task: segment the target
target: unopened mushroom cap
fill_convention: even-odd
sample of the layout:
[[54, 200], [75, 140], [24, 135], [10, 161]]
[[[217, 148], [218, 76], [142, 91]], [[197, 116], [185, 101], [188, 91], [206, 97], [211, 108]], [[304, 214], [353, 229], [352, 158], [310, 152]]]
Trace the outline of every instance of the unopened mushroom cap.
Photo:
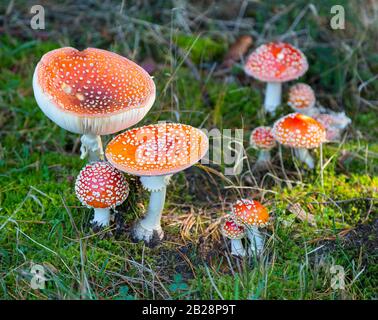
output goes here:
[[267, 208], [257, 201], [253, 200], [245, 199], [239, 199], [232, 207], [232, 215], [235, 221], [239, 224], [247, 226], [251, 226], [262, 227], [267, 225], [269, 218], [269, 214]]
[[299, 111], [312, 108], [314, 105], [316, 100], [315, 95], [313, 90], [309, 85], [302, 83], [298, 83], [291, 87], [289, 91], [288, 105], [294, 109]]
[[247, 74], [261, 81], [270, 82], [284, 82], [299, 78], [301, 76], [308, 70], [308, 63], [304, 54], [298, 49], [288, 43], [278, 42], [272, 42], [259, 46], [256, 50], [251, 53], [247, 59], [244, 69]]
[[139, 176], [155, 176], [171, 174], [181, 171], [191, 166], [200, 160], [206, 153], [208, 149], [208, 138], [202, 131], [191, 126], [177, 123], [159, 123], [129, 130], [122, 133], [115, 137], [108, 145], [105, 153], [108, 160], [117, 168], [122, 171]]
[[110, 164], [106, 162], [94, 162], [86, 165], [80, 172], [76, 180], [75, 189], [76, 195], [81, 202], [83, 204], [89, 207], [96, 208], [108, 208], [118, 206], [126, 200], [129, 192], [129, 187], [124, 175]]
[[303, 148], [310, 149], [319, 147], [322, 143], [326, 142], [326, 131], [322, 124], [310, 117], [299, 113], [293, 113], [288, 115], [287, 115], [280, 119], [274, 124], [272, 132], [275, 139], [282, 144], [294, 148]]
[[256, 128], [252, 131], [250, 138], [250, 144], [254, 147], [258, 149], [262, 149], [269, 150], [275, 147], [276, 146], [276, 142], [272, 134], [272, 129], [269, 127], [265, 126], [261, 126]]
[[155, 85], [149, 74], [142, 68], [135, 63], [115, 53], [95, 48], [88, 48], [82, 51], [70, 47], [66, 47], [48, 52], [42, 58], [38, 64], [36, 69], [37, 83], [44, 94], [48, 96], [55, 106], [67, 112], [82, 116], [89, 116], [96, 117], [118, 113], [124, 110], [143, 107], [155, 94]]
[[221, 227], [221, 231], [224, 236], [230, 239], [242, 239], [245, 235], [245, 229], [244, 227], [237, 224], [235, 222], [231, 217], [227, 217]]

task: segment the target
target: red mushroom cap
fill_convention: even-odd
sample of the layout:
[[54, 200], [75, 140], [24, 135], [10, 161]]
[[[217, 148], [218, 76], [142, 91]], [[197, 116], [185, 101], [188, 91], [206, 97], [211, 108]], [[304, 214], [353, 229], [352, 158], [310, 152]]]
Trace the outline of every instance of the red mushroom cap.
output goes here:
[[288, 43], [278, 42], [271, 42], [260, 46], [248, 56], [244, 69], [247, 74], [261, 81], [270, 82], [284, 82], [299, 78], [301, 76], [308, 70], [308, 63], [304, 54], [298, 49]]
[[312, 108], [314, 105], [316, 100], [315, 95], [313, 89], [308, 85], [303, 83], [299, 83], [297, 84], [296, 84], [290, 88], [289, 93], [288, 105], [293, 108], [293, 109], [298, 111]]
[[244, 237], [245, 233], [245, 229], [244, 227], [237, 224], [235, 222], [231, 217], [226, 217], [225, 222], [222, 224], [221, 231], [224, 236], [230, 239], [240, 239]]
[[252, 131], [250, 138], [250, 144], [256, 148], [258, 149], [262, 149], [269, 150], [275, 147], [276, 146], [276, 142], [272, 134], [272, 129], [269, 127], [265, 126], [261, 126], [256, 128]]
[[108, 145], [106, 149], [106, 156], [109, 162], [122, 171], [139, 176], [155, 176], [172, 174], [183, 170], [191, 166], [200, 160], [207, 153], [208, 147], [208, 138], [202, 131], [191, 126], [177, 123], [159, 123], [129, 130], [122, 133], [115, 137]]
[[326, 129], [318, 121], [308, 116], [298, 113], [292, 113], [276, 121], [272, 131], [274, 137], [279, 143], [295, 148], [303, 148], [310, 149], [320, 147], [318, 146], [326, 141]]
[[81, 202], [83, 204], [93, 208], [108, 208], [118, 206], [126, 200], [129, 192], [129, 186], [123, 174], [107, 162], [94, 162], [85, 166], [80, 172], [76, 180], [75, 189], [76, 195]]
[[267, 208], [257, 201], [253, 200], [245, 199], [241, 199], [236, 202], [232, 207], [232, 215], [234, 219], [238, 224], [248, 226], [254, 226], [261, 227], [265, 226], [268, 222], [269, 218], [269, 214]]
[[51, 51], [44, 55], [36, 68], [37, 82], [43, 93], [49, 96], [54, 105], [62, 110], [82, 116], [96, 116], [116, 114], [124, 110], [143, 107], [155, 94], [155, 85], [149, 74], [142, 68], [135, 63], [115, 53], [95, 48], [88, 48], [82, 51], [68, 47]]

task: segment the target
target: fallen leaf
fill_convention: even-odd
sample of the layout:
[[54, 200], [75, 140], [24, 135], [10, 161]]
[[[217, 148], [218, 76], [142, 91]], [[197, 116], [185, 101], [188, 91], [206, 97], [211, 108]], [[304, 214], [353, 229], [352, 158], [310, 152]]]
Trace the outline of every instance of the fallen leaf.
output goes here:
[[245, 55], [250, 47], [251, 47], [253, 43], [253, 39], [251, 36], [247, 35], [243, 35], [239, 37], [238, 37], [235, 42], [231, 45], [226, 55], [225, 56], [221, 66], [226, 68], [230, 68], [233, 64], [241, 59], [241, 57]]
[[298, 203], [294, 203], [296, 204], [290, 204], [287, 206], [287, 210], [294, 214], [299, 220], [308, 222], [311, 226], [316, 226], [316, 224], [314, 215], [311, 214], [306, 212]]

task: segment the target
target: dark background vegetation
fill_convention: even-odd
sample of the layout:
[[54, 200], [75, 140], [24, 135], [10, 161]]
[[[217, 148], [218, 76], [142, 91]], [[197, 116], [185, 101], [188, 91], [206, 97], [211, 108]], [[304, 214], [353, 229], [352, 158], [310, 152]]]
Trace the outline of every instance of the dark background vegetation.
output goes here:
[[[38, 1], [46, 10], [46, 29], [33, 31], [30, 27], [32, 1], [0, 1], [0, 299], [144, 299], [377, 299], [377, 273], [378, 121], [377, 113], [378, 73], [378, 4], [374, 1], [179, 1]], [[160, 246], [150, 248], [130, 240], [129, 229], [135, 219], [143, 214], [148, 198], [136, 178], [130, 177], [131, 193], [126, 203], [119, 208], [115, 223], [110, 230], [94, 233], [89, 226], [91, 211], [81, 206], [73, 192], [75, 178], [85, 162], [79, 159], [79, 136], [64, 131], [45, 117], [34, 100], [31, 79], [34, 68], [44, 52], [63, 46], [72, 46], [77, 48], [96, 47], [114, 51], [150, 69], [157, 86], [157, 99], [151, 111], [138, 125], [165, 120], [180, 122], [203, 128], [244, 128], [246, 156], [242, 175], [224, 177], [223, 165], [197, 166], [175, 176], [169, 188], [163, 219], [166, 237]], [[276, 155], [271, 171], [257, 174], [250, 170], [256, 158], [256, 152], [247, 146], [250, 130], [261, 124], [270, 125], [275, 119], [260, 114], [264, 84], [245, 77], [242, 60], [225, 69], [220, 67], [229, 47], [241, 34], [253, 36], [253, 48], [269, 40], [283, 40], [298, 46], [308, 57], [310, 68], [302, 79], [314, 88], [319, 104], [336, 111], [345, 111], [353, 122], [339, 143], [325, 146], [324, 190], [321, 186], [318, 170], [309, 171], [296, 165], [289, 150], [283, 150], [285, 167], [283, 172]], [[229, 254], [226, 240], [221, 237], [218, 229], [221, 218], [235, 199], [241, 196], [257, 199], [269, 207], [272, 216], [266, 253], [261, 261], [240, 261]], [[31, 267], [34, 263], [44, 265], [48, 280], [44, 290], [30, 289]], [[329, 25], [333, 4], [343, 4], [346, 15], [346, 30], [332, 30]], [[345, 290], [335, 290], [330, 287], [332, 265], [341, 265], [346, 271]], [[297, 204], [312, 218], [311, 223], [288, 208], [289, 204]], [[283, 104], [276, 118], [289, 112], [289, 107]], [[104, 137], [105, 143], [112, 137]]]

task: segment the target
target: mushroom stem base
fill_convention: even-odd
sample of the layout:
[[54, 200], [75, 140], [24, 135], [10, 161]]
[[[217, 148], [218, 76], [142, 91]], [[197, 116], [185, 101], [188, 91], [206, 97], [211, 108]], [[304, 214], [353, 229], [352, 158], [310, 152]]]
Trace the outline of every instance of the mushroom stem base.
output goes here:
[[141, 181], [144, 187], [151, 192], [149, 204], [148, 209], [144, 218], [135, 224], [133, 231], [133, 236], [134, 240], [139, 241], [144, 240], [148, 245], [156, 241], [159, 241], [163, 239], [164, 233], [161, 226], [161, 219], [162, 213], [164, 206], [166, 194], [166, 186], [169, 182], [169, 177], [165, 176], [158, 176], [156, 177], [142, 177]]
[[259, 231], [257, 227], [251, 227], [247, 229], [247, 236], [249, 240], [249, 247], [248, 251], [249, 255], [254, 256], [259, 256], [263, 250], [264, 244], [264, 238], [260, 231]]
[[241, 239], [232, 239], [231, 242], [231, 254], [237, 256], [243, 257], [246, 256], [246, 251], [243, 246]]
[[281, 103], [281, 96], [282, 86], [280, 82], [271, 82], [267, 83], [265, 95], [264, 106], [265, 110], [271, 114], [274, 115], [277, 108]]
[[104, 227], [109, 226], [110, 222], [110, 209], [108, 208], [94, 208], [94, 218], [91, 222], [92, 224], [100, 226], [100, 227]]
[[307, 149], [301, 148], [295, 148], [294, 151], [295, 156], [302, 162], [306, 164], [310, 169], [314, 169], [315, 165], [314, 160], [310, 153]]
[[81, 149], [80, 147], [81, 154], [80, 158], [83, 159], [87, 157], [88, 157], [89, 162], [94, 161], [104, 160], [104, 153], [101, 138], [102, 137], [98, 135], [88, 134], [84, 134], [81, 138]]

